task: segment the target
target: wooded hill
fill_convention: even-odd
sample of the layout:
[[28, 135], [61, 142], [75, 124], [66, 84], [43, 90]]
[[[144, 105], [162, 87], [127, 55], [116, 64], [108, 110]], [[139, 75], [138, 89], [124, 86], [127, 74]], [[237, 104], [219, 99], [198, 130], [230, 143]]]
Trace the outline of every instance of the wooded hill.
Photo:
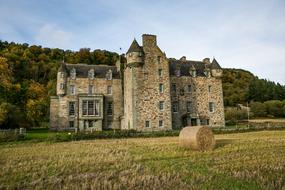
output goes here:
[[[9, 128], [22, 126], [23, 127], [39, 126], [43, 122], [48, 122], [49, 110], [49, 97], [55, 94], [56, 76], [58, 68], [63, 59], [70, 64], [83, 63], [99, 65], [100, 64], [114, 65], [119, 56], [117, 53], [101, 50], [96, 50], [92, 51], [88, 48], [83, 48], [78, 51], [64, 50], [56, 48], [46, 48], [39, 46], [24, 44], [11, 43], [0, 41], [0, 127]], [[225, 106], [233, 106], [239, 103], [245, 103], [248, 101], [263, 101], [275, 99], [280, 100], [285, 99], [285, 87], [277, 83], [265, 80], [260, 80], [248, 71], [237, 69], [225, 69], [223, 79]]]

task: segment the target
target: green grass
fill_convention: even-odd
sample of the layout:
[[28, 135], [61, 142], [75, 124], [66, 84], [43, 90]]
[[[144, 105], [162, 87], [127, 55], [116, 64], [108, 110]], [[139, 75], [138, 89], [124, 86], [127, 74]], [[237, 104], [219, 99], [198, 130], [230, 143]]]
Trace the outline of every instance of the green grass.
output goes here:
[[0, 189], [120, 189], [285, 189], [285, 131], [264, 131], [258, 132], [215, 135], [217, 146], [213, 151], [201, 152], [193, 151], [178, 147], [178, 137], [141, 138], [96, 140], [53, 143], [48, 142], [34, 143], [30, 141], [26, 143], [16, 144], [0, 144]]

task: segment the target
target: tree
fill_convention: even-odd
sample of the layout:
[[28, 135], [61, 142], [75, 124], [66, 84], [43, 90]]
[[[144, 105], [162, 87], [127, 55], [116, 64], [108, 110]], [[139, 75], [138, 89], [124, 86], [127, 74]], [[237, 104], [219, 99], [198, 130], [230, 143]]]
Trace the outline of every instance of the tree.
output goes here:
[[258, 102], [251, 102], [250, 105], [251, 112], [253, 113], [255, 117], [266, 117], [267, 115], [266, 105], [262, 103]]

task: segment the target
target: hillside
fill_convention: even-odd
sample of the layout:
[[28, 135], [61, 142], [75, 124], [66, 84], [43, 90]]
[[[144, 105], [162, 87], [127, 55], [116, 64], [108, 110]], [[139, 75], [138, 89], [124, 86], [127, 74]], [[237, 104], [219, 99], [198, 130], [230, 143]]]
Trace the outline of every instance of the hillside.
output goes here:
[[[92, 51], [88, 48], [83, 48], [78, 51], [64, 50], [56, 48], [46, 48], [39, 46], [24, 44], [19, 44], [0, 41], [0, 127], [4, 127], [9, 128], [23, 126], [21, 127], [39, 126], [41, 122], [49, 122], [49, 97], [55, 94], [56, 76], [59, 65], [63, 60], [69, 63], [83, 63], [99, 65], [100, 64], [114, 65], [118, 57], [117, 53], [99, 49]], [[224, 98], [225, 106], [233, 106], [239, 103], [245, 103], [252, 100], [262, 102], [273, 99], [280, 100], [285, 99], [285, 87], [270, 81], [259, 79], [251, 73], [247, 71], [239, 69], [225, 69], [223, 78]]]

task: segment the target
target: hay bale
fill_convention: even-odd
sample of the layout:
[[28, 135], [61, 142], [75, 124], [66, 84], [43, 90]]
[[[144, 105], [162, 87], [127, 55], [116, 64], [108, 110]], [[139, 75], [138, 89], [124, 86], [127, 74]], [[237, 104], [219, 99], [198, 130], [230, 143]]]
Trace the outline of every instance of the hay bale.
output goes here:
[[187, 148], [191, 148], [190, 149], [203, 151], [208, 150], [212, 150], [215, 146], [215, 139], [212, 131], [209, 127], [203, 126], [192, 126], [190, 127], [186, 127], [181, 130], [179, 136], [179, 142], [180, 146]]

